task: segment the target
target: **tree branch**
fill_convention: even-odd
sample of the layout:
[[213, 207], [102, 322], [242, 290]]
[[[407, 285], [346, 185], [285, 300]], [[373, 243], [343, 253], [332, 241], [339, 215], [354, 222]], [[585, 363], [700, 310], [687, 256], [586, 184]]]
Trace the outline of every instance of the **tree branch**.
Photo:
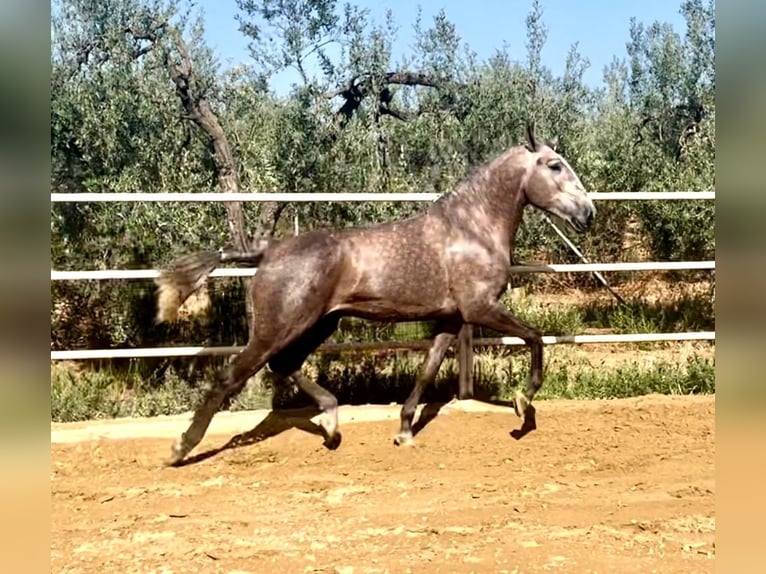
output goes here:
[[355, 76], [349, 79], [345, 86], [324, 94], [324, 98], [331, 99], [341, 95], [345, 101], [336, 113], [341, 128], [345, 126], [360, 106], [364, 98], [370, 95], [370, 86], [376, 84], [382, 86], [377, 95], [378, 104], [377, 109], [379, 114], [391, 116], [402, 121], [409, 121], [416, 115], [390, 108], [390, 103], [393, 98], [389, 85], [421, 86], [439, 89], [445, 84], [425, 74], [403, 70], [389, 72], [379, 77], [374, 77], [371, 73], [363, 76]]
[[418, 86], [433, 87], [438, 88], [443, 84], [435, 80], [431, 77], [425, 74], [405, 71], [398, 71], [396, 72], [389, 72], [384, 77], [384, 82], [390, 84], [397, 84], [411, 86], [420, 85]]

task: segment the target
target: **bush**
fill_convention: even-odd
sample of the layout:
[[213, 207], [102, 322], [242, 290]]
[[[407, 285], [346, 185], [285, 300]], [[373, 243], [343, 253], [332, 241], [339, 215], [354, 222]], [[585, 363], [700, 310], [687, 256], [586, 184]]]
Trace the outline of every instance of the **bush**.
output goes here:
[[[58, 422], [106, 418], [180, 414], [193, 409], [200, 397], [200, 389], [186, 384], [172, 372], [168, 372], [162, 384], [151, 386], [143, 384], [139, 378], [107, 372], [77, 371], [71, 368], [55, 367], [51, 372], [51, 419]], [[570, 360], [547, 361], [542, 388], [537, 396], [541, 399], [562, 398], [593, 399], [621, 398], [651, 393], [676, 394], [707, 394], [715, 392], [714, 361], [693, 355], [683, 364], [662, 362], [649, 367], [636, 362], [609, 369], [597, 368]], [[318, 382], [335, 394], [341, 404], [402, 403], [410, 393], [424, 358], [422, 353], [399, 353], [387, 355], [321, 355], [311, 360], [305, 370], [318, 378]], [[476, 398], [483, 400], [507, 400], [513, 397], [514, 390], [525, 384], [529, 366], [527, 349], [507, 350], [492, 349], [475, 355], [474, 385]], [[284, 385], [272, 386], [259, 376], [232, 402], [228, 410], [314, 406], [313, 401], [295, 387]], [[447, 357], [434, 385], [427, 387], [423, 402], [450, 401], [457, 392], [457, 363], [453, 357]]]

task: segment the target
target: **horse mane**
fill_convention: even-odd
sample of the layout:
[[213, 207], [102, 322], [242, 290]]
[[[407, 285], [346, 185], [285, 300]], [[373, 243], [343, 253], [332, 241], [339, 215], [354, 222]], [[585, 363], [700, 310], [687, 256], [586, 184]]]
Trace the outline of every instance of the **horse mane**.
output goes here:
[[436, 200], [435, 203], [451, 203], [456, 200], [471, 199], [478, 195], [483, 195], [475, 191], [480, 188], [485, 188], [488, 183], [487, 178], [493, 171], [495, 163], [502, 158], [507, 158], [518, 153], [523, 148], [528, 149], [524, 143], [507, 149], [502, 153], [485, 162], [477, 164], [469, 168], [467, 174], [449, 191]]

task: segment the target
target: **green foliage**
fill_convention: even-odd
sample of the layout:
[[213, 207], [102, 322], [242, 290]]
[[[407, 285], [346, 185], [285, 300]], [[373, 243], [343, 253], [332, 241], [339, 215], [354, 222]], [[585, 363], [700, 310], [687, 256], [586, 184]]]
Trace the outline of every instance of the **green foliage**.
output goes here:
[[528, 324], [533, 325], [547, 335], [574, 335], [582, 333], [585, 327], [581, 310], [577, 307], [572, 305], [546, 304], [544, 297], [533, 297], [525, 294], [523, 289], [520, 289], [521, 295], [510, 294], [506, 297], [505, 304], [515, 315]]
[[589, 325], [602, 328], [610, 328], [619, 333], [679, 332], [690, 331], [715, 331], [715, 316], [713, 303], [709, 298], [685, 296], [671, 301], [649, 304], [639, 299], [628, 299], [625, 304], [615, 303], [605, 304], [589, 304], [582, 307], [583, 318]]
[[338, 43], [363, 26], [365, 12], [348, 4], [344, 5], [343, 18], [339, 13], [336, 0], [236, 0], [241, 13], [236, 17], [240, 24], [240, 31], [251, 40], [249, 46], [253, 59], [260, 66], [264, 77], [288, 68], [294, 68], [299, 74], [305, 87], [315, 80], [309, 77], [308, 66], [313, 59], [318, 63], [326, 78], [333, 78], [337, 70], [328, 53], [331, 46]]
[[146, 384], [140, 374], [134, 371], [123, 373], [111, 370], [93, 371], [75, 371], [67, 368], [53, 367], [51, 371], [51, 419], [58, 422], [67, 422], [91, 419], [127, 417], [143, 417], [167, 414], [178, 414], [189, 410], [198, 401], [200, 394], [198, 389], [190, 385], [171, 370], [166, 372], [161, 385], [152, 385]]
[[[105, 418], [178, 414], [190, 411], [201, 397], [198, 388], [190, 386], [170, 370], [166, 375], [164, 384], [157, 386], [144, 385], [139, 377], [111, 372], [77, 372], [63, 368], [53, 368], [51, 378], [51, 419], [58, 422]], [[537, 396], [539, 400], [558, 398], [577, 399], [601, 399], [622, 398], [652, 393], [675, 394], [710, 394], [715, 392], [714, 361], [694, 355], [683, 364], [660, 362], [652, 367], [633, 362], [615, 368], [593, 367], [570, 361], [547, 367], [543, 386]], [[422, 362], [422, 353], [380, 356], [360, 355], [319, 356], [310, 360], [309, 368], [316, 371], [319, 383], [335, 394], [342, 404], [355, 404], [403, 402], [411, 391]], [[525, 379], [528, 368], [528, 355], [497, 350], [485, 352], [476, 357], [474, 380], [476, 397], [485, 400], [509, 400]], [[230, 410], [270, 408], [293, 408], [313, 405], [312, 400], [296, 388], [252, 381], [230, 406]], [[423, 398], [424, 402], [452, 400], [457, 390], [457, 362], [450, 356], [443, 365], [435, 384], [427, 388]]]
[[624, 398], [654, 393], [675, 395], [708, 394], [715, 394], [715, 374], [713, 361], [695, 356], [688, 359], [687, 364], [662, 363], [649, 367], [634, 363], [614, 369], [570, 367], [564, 366], [556, 370], [546, 372], [545, 384], [539, 394], [539, 398], [591, 399], [609, 399]]

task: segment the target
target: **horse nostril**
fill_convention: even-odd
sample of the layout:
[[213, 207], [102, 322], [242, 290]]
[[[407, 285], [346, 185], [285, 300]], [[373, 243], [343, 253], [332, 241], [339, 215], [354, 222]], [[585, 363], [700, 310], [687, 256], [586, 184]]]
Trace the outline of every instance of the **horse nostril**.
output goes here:
[[589, 226], [593, 223], [595, 216], [595, 212], [593, 209], [589, 209], [588, 212], [586, 219], [587, 223]]

